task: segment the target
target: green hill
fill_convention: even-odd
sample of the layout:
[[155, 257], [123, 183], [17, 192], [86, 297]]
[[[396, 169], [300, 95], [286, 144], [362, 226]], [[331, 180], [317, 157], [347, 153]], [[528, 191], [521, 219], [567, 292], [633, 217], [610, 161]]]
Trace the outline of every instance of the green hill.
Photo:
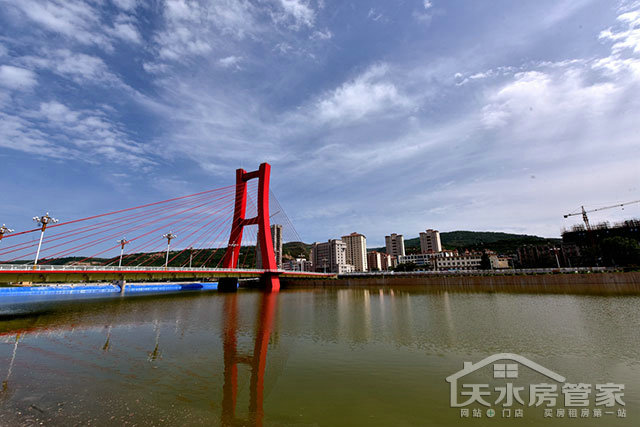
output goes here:
[[[444, 249], [455, 250], [479, 250], [488, 249], [503, 254], [514, 253], [519, 246], [529, 244], [559, 244], [562, 239], [550, 239], [532, 235], [506, 233], [502, 232], [451, 231], [453, 232], [440, 232], [441, 242]], [[411, 254], [420, 252], [420, 246], [419, 237], [404, 240], [406, 253]], [[374, 249], [383, 252], [387, 250], [383, 247]]]
[[[499, 232], [452, 231], [440, 233], [443, 248], [451, 250], [478, 250], [489, 249], [501, 254], [513, 254], [519, 246], [530, 244], [559, 244], [561, 239], [551, 239], [530, 235], [514, 234]], [[164, 265], [166, 252], [162, 251], [157, 253], [133, 254], [126, 254], [123, 259], [123, 265], [135, 265], [158, 266]], [[200, 266], [204, 264], [208, 266], [220, 265], [226, 249], [210, 249], [194, 250], [194, 266]], [[303, 242], [288, 242], [283, 244], [283, 256], [284, 260], [302, 257], [310, 260], [311, 245]], [[98, 258], [92, 259], [84, 259], [80, 257], [73, 257], [50, 260], [43, 259], [41, 264], [68, 264], [80, 261], [84, 264], [105, 265], [117, 265], [117, 257], [109, 259]], [[255, 246], [243, 246], [240, 251], [239, 262], [241, 266], [249, 268], [255, 266]], [[170, 252], [171, 266], [189, 265], [189, 251], [175, 252]], [[420, 253], [419, 237], [405, 240], [405, 249], [407, 254]], [[385, 247], [367, 249], [385, 252]], [[15, 262], [28, 264], [33, 262], [27, 260]]]

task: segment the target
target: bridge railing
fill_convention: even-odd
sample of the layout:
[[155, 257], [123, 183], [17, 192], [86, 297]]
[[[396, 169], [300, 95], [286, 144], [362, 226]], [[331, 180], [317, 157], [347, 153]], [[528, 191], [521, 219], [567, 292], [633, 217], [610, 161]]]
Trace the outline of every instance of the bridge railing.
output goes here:
[[62, 265], [37, 265], [34, 269], [34, 265], [22, 264], [0, 264], [0, 272], [5, 271], [38, 272], [106, 272], [174, 272], [232, 272], [253, 273], [260, 274], [264, 273], [293, 274], [302, 274], [312, 276], [326, 276], [327, 274], [322, 273], [293, 271], [273, 269], [252, 269], [205, 267], [166, 267], [126, 266], [122, 267], [114, 266], [93, 266], [68, 264]]
[[95, 271], [156, 271], [160, 272], [167, 271], [208, 271], [231, 272], [237, 271], [261, 273], [268, 272], [282, 272], [282, 270], [245, 269], [224, 268], [210, 267], [166, 267], [128, 266], [124, 267], [112, 266], [92, 266], [67, 264], [63, 265], [37, 265], [37, 266], [21, 264], [0, 264], [0, 271], [40, 271], [44, 272], [51, 271], [86, 271], [88, 272]]

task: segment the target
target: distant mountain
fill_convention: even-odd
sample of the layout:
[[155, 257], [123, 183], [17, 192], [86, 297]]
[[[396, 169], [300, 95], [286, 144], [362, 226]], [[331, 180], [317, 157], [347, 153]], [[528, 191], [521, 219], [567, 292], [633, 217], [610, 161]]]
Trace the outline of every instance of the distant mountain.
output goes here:
[[[455, 231], [440, 233], [443, 248], [453, 250], [476, 250], [489, 249], [502, 254], [514, 253], [519, 246], [529, 244], [559, 244], [561, 239], [550, 239], [537, 236], [496, 232]], [[161, 251], [153, 253], [146, 253], [126, 254], [123, 260], [123, 265], [136, 265], [159, 266], [164, 265], [166, 252]], [[220, 265], [225, 251], [224, 249], [204, 249], [194, 250], [193, 265], [200, 266], [204, 263], [208, 266]], [[42, 260], [42, 264], [52, 264], [56, 265], [69, 264], [80, 261], [87, 265], [117, 265], [117, 257], [109, 259], [95, 258], [72, 257], [49, 260]], [[283, 244], [283, 256], [284, 260], [302, 257], [310, 260], [311, 245], [303, 242], [288, 242]], [[239, 262], [242, 266], [250, 267], [255, 265], [255, 246], [241, 246]], [[171, 266], [189, 265], [190, 251], [170, 252]], [[420, 252], [419, 237], [405, 240], [405, 249], [408, 254]], [[385, 252], [385, 247], [367, 249], [374, 250]], [[33, 262], [28, 260], [14, 262], [27, 264]]]
[[310, 254], [312, 245], [301, 242], [287, 242], [283, 244], [283, 258], [287, 259], [300, 258], [306, 258], [308, 261], [310, 258]]

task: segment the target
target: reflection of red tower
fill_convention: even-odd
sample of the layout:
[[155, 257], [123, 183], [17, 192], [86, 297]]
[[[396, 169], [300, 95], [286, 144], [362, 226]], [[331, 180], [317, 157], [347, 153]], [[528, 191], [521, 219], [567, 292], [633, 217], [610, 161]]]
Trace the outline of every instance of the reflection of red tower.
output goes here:
[[249, 413], [250, 425], [262, 426], [264, 413], [263, 406], [264, 377], [269, 339], [272, 330], [276, 304], [276, 295], [267, 292], [261, 296], [260, 310], [256, 322], [255, 342], [253, 354], [248, 356], [238, 355], [237, 344], [237, 297], [234, 293], [226, 297], [224, 311], [224, 377], [222, 411], [222, 425], [227, 426], [238, 424], [247, 425], [235, 419], [235, 414], [237, 399], [237, 363], [245, 363], [251, 367]]
[[[236, 268], [238, 262], [242, 240], [243, 228], [248, 225], [258, 225], [258, 237], [261, 249], [260, 254], [263, 267], [266, 271], [262, 279], [266, 290], [273, 291], [279, 291], [280, 283], [277, 273], [273, 273], [277, 268], [271, 234], [269, 214], [269, 198], [270, 164], [262, 163], [257, 171], [247, 172], [243, 169], [236, 169], [236, 192], [234, 213], [228, 248], [223, 263], [224, 268]], [[258, 177], [259, 182], [257, 210], [257, 217], [245, 219], [247, 199], [247, 181]]]

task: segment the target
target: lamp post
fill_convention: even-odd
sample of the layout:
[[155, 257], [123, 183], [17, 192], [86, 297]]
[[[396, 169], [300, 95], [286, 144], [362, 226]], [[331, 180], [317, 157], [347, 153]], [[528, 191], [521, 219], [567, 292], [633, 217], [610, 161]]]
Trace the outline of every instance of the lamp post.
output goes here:
[[550, 249], [554, 254], [558, 269], [559, 268], [561, 268], [559, 259], [558, 254], [559, 248], [553, 247], [555, 248]]
[[7, 234], [8, 234], [13, 232], [14, 230], [7, 227], [6, 226], [5, 224], [2, 224], [2, 226], [0, 226], [0, 242], [6, 233]]
[[168, 243], [167, 248], [165, 266], [165, 268], [168, 268], [169, 254], [170, 248], [170, 244], [171, 240], [177, 237], [171, 230], [170, 232], [161, 236], [164, 238], [166, 238]]
[[126, 241], [126, 237], [124, 237], [120, 240], [116, 242], [121, 245], [121, 251], [119, 259], [119, 263], [118, 267], [121, 268], [122, 264], [123, 254], [125, 245], [130, 242], [127, 239]]
[[233, 248], [230, 250], [232, 250], [231, 264], [232, 268], [236, 268], [236, 261], [234, 258], [234, 248], [240, 246], [239, 244], [233, 243], [231, 244], [229, 244], [228, 247]]
[[39, 256], [43, 239], [44, 233], [48, 224], [54, 224], [58, 222], [58, 219], [52, 218], [47, 211], [47, 213], [40, 217], [33, 217], [33, 219], [41, 228], [41, 233], [37, 250], [34, 262], [33, 269], [36, 269]]
[[193, 252], [193, 246], [191, 246], [189, 247], [190, 253], [189, 264], [189, 268], [192, 268]]

